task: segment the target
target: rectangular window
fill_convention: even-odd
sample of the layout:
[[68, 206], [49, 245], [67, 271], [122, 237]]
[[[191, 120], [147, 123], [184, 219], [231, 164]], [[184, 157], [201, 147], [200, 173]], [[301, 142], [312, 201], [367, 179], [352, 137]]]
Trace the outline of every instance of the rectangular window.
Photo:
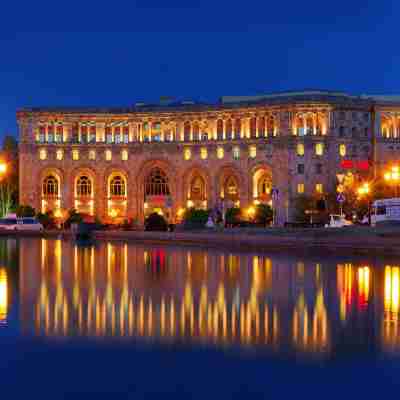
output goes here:
[[240, 158], [240, 148], [237, 146], [236, 145], [233, 149], [233, 159], [235, 160], [239, 160]]
[[304, 144], [302, 143], [298, 143], [297, 146], [297, 155], [300, 156], [304, 156]]
[[59, 149], [58, 151], [57, 149], [56, 155], [56, 159], [58, 160], [62, 160], [63, 158], [63, 150]]
[[200, 155], [201, 159], [207, 159], [208, 154], [207, 149], [206, 147], [202, 147], [200, 151]]
[[339, 147], [339, 153], [341, 157], [345, 157], [346, 155], [346, 145], [344, 144], [340, 144]]
[[298, 183], [297, 186], [297, 193], [299, 194], [303, 194], [305, 190], [305, 186], [304, 183]]
[[112, 134], [107, 134], [106, 137], [106, 142], [109, 144], [113, 142], [112, 138]]
[[126, 145], [129, 141], [129, 134], [124, 134], [124, 142]]
[[123, 151], [122, 149], [121, 156], [122, 161], [127, 161], [128, 159], [128, 150], [124, 149]]
[[256, 158], [257, 153], [257, 149], [255, 145], [251, 145], [249, 148], [249, 157], [252, 158]]
[[316, 193], [321, 194], [323, 193], [323, 184], [319, 183], [318, 182], [315, 186], [315, 189]]
[[218, 147], [217, 150], [217, 158], [219, 159], [223, 159], [224, 157], [224, 148], [222, 147]]
[[105, 157], [106, 161], [111, 161], [112, 159], [112, 154], [111, 150], [106, 150], [105, 153]]
[[191, 150], [189, 148], [185, 148], [187, 149], [184, 149], [184, 159], [186, 160], [190, 160], [191, 158]]
[[96, 154], [95, 150], [90, 150], [89, 153], [89, 160], [95, 160], [96, 158]]
[[79, 160], [79, 150], [75, 150], [77, 149], [73, 150], [72, 151], [72, 158], [74, 161]]
[[322, 165], [321, 163], [317, 163], [315, 166], [315, 173], [318, 174], [322, 174]]
[[42, 160], [46, 160], [47, 158], [47, 153], [46, 149], [40, 149], [39, 152], [39, 159]]
[[322, 156], [324, 152], [324, 144], [322, 143], [316, 143], [315, 146], [315, 154], [318, 156]]
[[297, 173], [300, 174], [304, 174], [304, 164], [298, 164], [297, 167]]

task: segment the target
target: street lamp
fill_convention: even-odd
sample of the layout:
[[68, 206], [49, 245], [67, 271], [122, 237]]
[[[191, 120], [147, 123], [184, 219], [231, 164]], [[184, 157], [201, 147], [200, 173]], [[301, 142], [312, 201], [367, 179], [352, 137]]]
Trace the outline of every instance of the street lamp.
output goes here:
[[400, 171], [399, 166], [396, 165], [391, 167], [390, 171], [389, 171], [384, 174], [384, 178], [386, 182], [393, 184], [395, 188], [395, 197], [398, 197], [398, 185], [400, 181]]
[[363, 185], [358, 188], [357, 192], [360, 197], [366, 197], [368, 202], [368, 224], [371, 225], [371, 203], [369, 195], [370, 193], [370, 184], [367, 182], [366, 181]]

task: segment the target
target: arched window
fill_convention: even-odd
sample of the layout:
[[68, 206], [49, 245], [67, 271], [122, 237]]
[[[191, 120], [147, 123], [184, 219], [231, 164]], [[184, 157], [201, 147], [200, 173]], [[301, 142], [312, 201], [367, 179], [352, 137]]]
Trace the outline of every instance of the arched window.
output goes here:
[[314, 134], [314, 130], [313, 132], [314, 126], [314, 120], [312, 116], [313, 115], [308, 115], [306, 119], [306, 135], [310, 135]]
[[265, 135], [265, 117], [260, 117], [258, 120], [258, 136], [260, 137], [264, 137]]
[[303, 136], [307, 134], [305, 126], [305, 120], [303, 116], [301, 115], [299, 115], [296, 122], [297, 135], [299, 136]]
[[231, 138], [232, 140], [232, 130], [233, 132], [232, 119], [231, 121], [230, 119], [226, 121], [226, 139], [230, 140]]
[[125, 181], [123, 177], [119, 175], [117, 175], [112, 178], [110, 182], [110, 196], [125, 196], [126, 194], [126, 188]]
[[273, 116], [269, 116], [267, 120], [267, 135], [270, 136], [275, 136], [276, 134], [275, 124], [275, 120]]
[[154, 168], [151, 172], [147, 177], [145, 183], [145, 194], [149, 196], [161, 196], [170, 194], [169, 184], [168, 183], [168, 179], [166, 175], [162, 170], [158, 168]]
[[235, 126], [234, 130], [235, 134], [235, 137], [240, 138], [241, 136], [241, 121], [238, 117], [235, 121]]
[[255, 138], [256, 137], [257, 129], [257, 119], [256, 117], [252, 117], [251, 119], [250, 117], [250, 136], [251, 138]]
[[92, 184], [90, 178], [86, 176], [82, 176], [78, 178], [76, 186], [76, 190], [77, 196], [91, 196], [92, 192]]
[[200, 140], [200, 130], [198, 122], [194, 122], [193, 127], [193, 140], [196, 141]]
[[43, 184], [43, 195], [46, 196], [58, 196], [59, 189], [58, 186], [58, 181], [53, 175], [49, 175], [44, 179]]
[[223, 138], [223, 124], [224, 124], [222, 119], [218, 119], [217, 122], [217, 138], [218, 140], [222, 140]]
[[205, 198], [205, 185], [204, 181], [201, 176], [197, 176], [192, 179], [190, 186], [190, 191], [189, 195], [191, 200], [204, 200]]
[[258, 195], [262, 197], [265, 196], [269, 195], [271, 191], [271, 182], [268, 176], [262, 176], [260, 180], [259, 178], [258, 185]]
[[237, 183], [236, 179], [232, 176], [231, 176], [225, 180], [224, 191], [226, 199], [235, 200], [238, 198], [239, 192]]
[[192, 124], [188, 121], [184, 123], [184, 141], [190, 141], [191, 125]]

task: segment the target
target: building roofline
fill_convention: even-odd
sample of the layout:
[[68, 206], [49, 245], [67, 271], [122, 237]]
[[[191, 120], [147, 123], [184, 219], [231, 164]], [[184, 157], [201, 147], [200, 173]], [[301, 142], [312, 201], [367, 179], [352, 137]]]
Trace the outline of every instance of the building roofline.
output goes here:
[[191, 101], [172, 101], [167, 104], [153, 103], [136, 103], [135, 105], [124, 107], [81, 107], [67, 106], [25, 107], [18, 110], [17, 113], [64, 113], [73, 114], [77, 113], [88, 114], [122, 114], [137, 113], [164, 112], [208, 112], [247, 107], [252, 107], [261, 105], [270, 106], [283, 106], [287, 104], [295, 104], [322, 103], [328, 105], [357, 105], [361, 106], [386, 105], [400, 105], [400, 96], [370, 95], [352, 95], [344, 92], [315, 89], [309, 89], [300, 91], [288, 91], [273, 93], [250, 96], [222, 96], [218, 102], [210, 103]]

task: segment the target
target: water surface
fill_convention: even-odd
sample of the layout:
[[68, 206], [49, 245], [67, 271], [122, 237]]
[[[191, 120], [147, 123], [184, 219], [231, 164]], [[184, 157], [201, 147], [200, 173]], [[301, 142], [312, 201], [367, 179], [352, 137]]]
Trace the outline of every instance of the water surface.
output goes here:
[[0, 241], [0, 361], [2, 393], [18, 398], [26, 397], [59, 398], [64, 394], [76, 398], [115, 398], [117, 394], [124, 398], [260, 398], [281, 397], [333, 398], [355, 396], [370, 398], [394, 392], [399, 382], [400, 319], [400, 259], [277, 255], [257, 253], [236, 253], [198, 248], [148, 245], [117, 242], [80, 247], [68, 241], [40, 239], [9, 239]]

